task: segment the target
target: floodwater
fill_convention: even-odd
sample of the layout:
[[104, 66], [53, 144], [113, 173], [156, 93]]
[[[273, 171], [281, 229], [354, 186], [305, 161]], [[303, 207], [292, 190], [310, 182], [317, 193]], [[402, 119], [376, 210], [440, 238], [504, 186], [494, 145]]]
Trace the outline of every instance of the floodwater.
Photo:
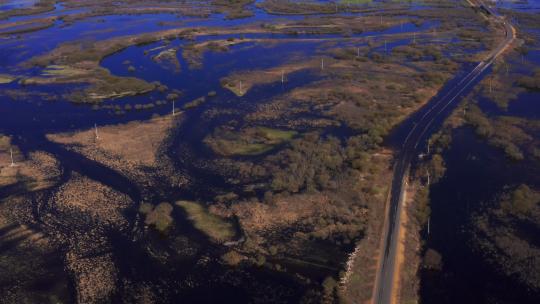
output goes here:
[[[525, 184], [537, 189], [540, 185], [540, 165], [537, 160], [513, 161], [507, 158], [502, 150], [488, 145], [485, 140], [478, 137], [472, 128], [464, 126], [454, 130], [450, 149], [443, 154], [447, 169], [445, 176], [441, 181], [431, 187], [431, 205], [430, 232], [423, 232], [427, 247], [435, 250], [442, 255], [442, 267], [440, 271], [421, 269], [421, 303], [450, 303], [540, 303], [540, 292], [519, 284], [513, 278], [503, 275], [490, 265], [473, 249], [471, 232], [472, 218], [474, 214], [480, 214], [493, 207], [494, 194], [501, 192], [506, 186], [515, 186]], [[501, 109], [493, 102], [486, 98], [478, 98], [478, 105], [488, 117], [511, 116], [537, 121], [540, 117], [540, 92], [525, 91], [509, 104], [508, 109]], [[540, 67], [540, 54], [537, 41], [524, 58], [511, 62], [512, 70], [530, 73]], [[521, 1], [515, 2], [499, 1], [498, 5], [505, 8], [531, 12], [537, 11], [540, 6], [538, 1]], [[535, 30], [529, 34], [535, 35]]]
[[1, 1], [0, 4], [0, 12], [4, 11], [8, 11], [14, 9], [21, 9], [30, 7], [34, 5], [37, 1], [38, 0], [9, 0], [5, 1]]
[[[244, 35], [245, 38], [275, 39], [277, 43], [263, 45], [246, 42], [234, 46], [227, 52], [208, 52], [203, 55], [201, 69], [191, 68], [178, 51], [181, 72], [177, 73], [158, 64], [151, 59], [155, 48], [163, 46], [163, 42], [127, 48], [102, 60], [101, 65], [117, 76], [135, 76], [151, 82], [159, 81], [170, 88], [182, 91], [182, 96], [176, 107], [214, 91], [218, 94], [198, 108], [186, 113], [166, 152], [176, 160], [175, 165], [180, 172], [187, 172], [194, 180], [190, 189], [172, 189], [165, 185], [150, 197], [145, 197], [129, 179], [106, 167], [48, 141], [44, 136], [48, 133], [79, 130], [98, 125], [114, 124], [150, 118], [153, 114], [168, 115], [171, 111], [171, 103], [157, 107], [151, 111], [131, 111], [118, 116], [110, 109], [93, 109], [89, 106], [72, 104], [63, 100], [51, 101], [35, 96], [19, 100], [0, 100], [0, 133], [14, 135], [14, 142], [25, 153], [35, 150], [47, 151], [58, 157], [65, 172], [63, 178], [68, 179], [70, 172], [78, 172], [130, 196], [134, 202], [185, 199], [210, 199], [216, 191], [235, 189], [233, 185], [198, 165], [209, 158], [215, 157], [201, 141], [216, 126], [227, 120], [240, 119], [257, 105], [296, 88], [320, 79], [316, 67], [311, 71], [298, 72], [288, 75], [285, 83], [257, 86], [240, 99], [220, 86], [220, 79], [234, 71], [261, 69], [276, 66], [298, 56], [312, 57], [322, 55], [325, 47], [323, 43], [302, 41], [310, 35]], [[151, 235], [133, 241], [111, 232], [110, 238], [114, 240], [113, 250], [120, 277], [129, 277], [132, 282], [146, 282], [155, 287], [164, 301], [244, 303], [256, 298], [278, 297], [281, 302], [297, 303], [309, 288], [318, 288], [325, 277], [337, 274], [350, 248], [334, 248], [322, 243], [318, 249], [336, 257], [334, 263], [323, 268], [288, 265], [286, 261], [275, 261], [311, 279], [310, 283], [301, 282], [292, 274], [275, 272], [253, 266], [236, 269], [215, 262], [202, 266], [196, 263], [203, 254], [219, 256], [223, 252], [192, 228], [180, 212], [173, 214], [178, 224], [173, 234], [181, 236], [171, 241]], [[176, 27], [173, 22], [182, 22], [184, 27], [205, 26], [223, 27], [284, 19], [302, 19], [306, 16], [273, 16], [255, 8], [255, 16], [243, 19], [226, 20], [223, 15], [215, 14], [206, 19], [181, 17], [172, 14], [113, 15], [87, 18], [68, 25], [59, 18], [51, 28], [18, 36], [0, 38], [0, 72], [20, 76], [40, 74], [39, 68], [25, 68], [20, 64], [30, 58], [48, 52], [62, 43], [78, 40], [99, 40], [136, 33], [151, 32]], [[338, 43], [351, 45], [350, 38], [378, 36], [382, 34], [422, 32], [438, 27], [438, 22], [425, 22], [419, 27], [409, 22], [380, 32], [366, 32], [348, 37], [336, 35], [317, 35], [321, 37], [336, 39]], [[0, 90], [29, 90], [60, 95], [78, 87], [77, 85], [22, 86], [14, 82], [0, 86]], [[104, 105], [145, 104], [165, 99], [164, 93], [154, 92], [149, 94], [105, 102]], [[53, 11], [38, 15], [44, 17], [82, 13], [84, 9], [67, 9], [58, 3]], [[219, 115], [209, 120], [200, 116], [209, 108], [233, 111], [237, 114]], [[147, 247], [167, 257], [164, 263], [148, 255]], [[409, 38], [387, 44], [388, 52], [394, 47], [410, 43]], [[196, 254], [185, 256], [178, 254], [178, 245], [193, 250]], [[1, 22], [10, 22], [27, 20], [38, 16], [19, 16]], [[183, 46], [186, 42], [178, 39], [170, 42], [166, 48]], [[197, 283], [195, 287], [185, 286], [182, 281], [187, 278]], [[136, 68], [135, 72], [128, 71], [125, 61], [131, 62]], [[222, 38], [241, 38], [238, 34]], [[198, 42], [213, 37], [199, 37]], [[411, 5], [411, 10], [424, 7]], [[346, 130], [327, 130], [338, 133]], [[286, 37], [288, 42], [279, 42]], [[375, 51], [386, 51], [381, 47]], [[239, 281], [243, 284], [230, 284]], [[0, 192], [0, 197], [7, 194]]]

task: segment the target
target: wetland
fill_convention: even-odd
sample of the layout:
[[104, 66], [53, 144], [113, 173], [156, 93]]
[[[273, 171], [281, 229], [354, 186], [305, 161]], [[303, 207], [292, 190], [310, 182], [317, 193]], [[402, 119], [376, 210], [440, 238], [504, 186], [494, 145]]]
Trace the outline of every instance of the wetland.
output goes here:
[[[394, 160], [402, 127], [440, 91], [464, 74], [505, 36], [466, 1], [300, 1], [271, 0], [139, 1], [60, 1], [38, 0], [34, 1], [0, 1], [0, 299], [0, 303], [354, 303], [370, 300]], [[461, 224], [471, 225], [471, 248], [490, 270], [528, 291], [521, 296], [523, 304], [538, 297], [536, 271], [526, 272], [513, 282], [511, 274], [524, 268], [524, 264], [502, 258], [494, 249], [496, 237], [486, 232], [496, 219], [511, 231], [510, 240], [537, 228], [538, 117], [537, 106], [528, 105], [538, 97], [538, 69], [521, 69], [520, 59], [539, 66], [536, 19], [517, 9], [505, 7], [506, 13], [522, 20], [527, 52], [523, 60], [519, 49], [497, 65], [447, 120], [437, 140], [440, 146], [428, 165], [420, 161], [415, 166], [426, 166], [438, 177], [436, 183], [416, 201], [430, 201], [433, 222], [448, 212], [438, 205], [452, 199], [451, 188], [465, 183], [466, 204], [493, 205], [490, 210], [458, 206]], [[451, 291], [446, 290], [439, 270], [455, 265], [445, 257], [455, 250], [440, 231], [453, 233], [456, 223], [449, 220], [444, 229], [433, 226], [433, 233], [412, 256], [422, 260], [428, 251], [442, 256], [443, 267], [412, 269], [414, 279], [403, 296], [429, 303], [442, 294], [465, 291], [458, 276], [464, 268], [447, 268], [453, 276]], [[483, 163], [495, 158], [523, 174], [519, 180], [497, 179], [497, 185], [484, 185], [493, 196], [477, 196], [471, 181], [481, 178], [458, 175], [480, 156], [473, 153], [486, 153]], [[487, 166], [477, 175], [488, 176], [508, 169]], [[519, 259], [538, 259], [537, 251], [526, 251]], [[416, 217], [423, 237], [426, 214]], [[482, 268], [477, 277], [486, 278], [492, 273]], [[480, 287], [475, 299], [482, 303], [484, 292]], [[478, 150], [461, 154], [468, 145]], [[493, 278], [490, 291], [500, 287]], [[459, 259], [467, 250], [459, 246]], [[442, 144], [451, 137], [451, 146]], [[466, 108], [466, 117], [458, 116]]]

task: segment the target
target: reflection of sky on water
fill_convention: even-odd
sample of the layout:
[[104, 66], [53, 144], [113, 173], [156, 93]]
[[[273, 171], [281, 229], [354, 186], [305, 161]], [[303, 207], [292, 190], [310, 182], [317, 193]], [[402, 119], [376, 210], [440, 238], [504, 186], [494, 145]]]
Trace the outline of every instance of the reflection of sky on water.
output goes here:
[[[202, 26], [229, 27], [261, 22], [270, 22], [282, 20], [303, 20], [306, 16], [283, 16], [267, 14], [262, 9], [254, 8], [254, 16], [247, 18], [228, 20], [221, 14], [215, 14], [206, 19], [182, 17], [175, 14], [112, 15], [92, 17], [77, 21], [72, 24], [65, 24], [60, 19], [56, 22], [55, 26], [42, 30], [8, 38], [0, 38], [0, 72], [6, 72], [11, 67], [34, 56], [44, 53], [51, 50], [63, 42], [81, 40], [102, 40], [114, 37], [140, 33], [151, 32], [179, 27], [179, 21], [182, 27], [193, 27]], [[403, 27], [399, 26], [382, 32], [382, 34], [387, 34], [422, 30], [430, 25], [422, 25], [420, 29], [407, 22]], [[65, 11], [63, 5], [57, 5], [56, 10], [38, 16], [64, 15]], [[366, 32], [361, 36], [377, 35], [377, 32]], [[11, 18], [29, 18], [33, 16]]]
[[37, 1], [38, 0], [8, 0], [6, 1], [0, 1], [0, 12], [15, 9], [20, 9], [30, 7], [34, 5]]
[[540, 0], [514, 0], [516, 1], [510, 0], [501, 0], [497, 1], [492, 1], [489, 3], [496, 3], [497, 7], [517, 10], [520, 11], [532, 12], [533, 11], [540, 12]]
[[[113, 37], [180, 27], [211, 26], [219, 27], [280, 20], [301, 20], [306, 16], [288, 16], [270, 15], [256, 8], [254, 17], [232, 20], [226, 20], [224, 15], [215, 14], [206, 19], [181, 17], [173, 14], [112, 15], [87, 18], [71, 24], [65, 24], [61, 21], [51, 28], [23, 35], [19, 38], [0, 39], [0, 73], [12, 71], [19, 63], [37, 55], [42, 54], [67, 41], [108, 39]], [[246, 34], [245, 38], [287, 38], [293, 40], [293, 42], [270, 48], [257, 47], [244, 44], [237, 47], [237, 51], [230, 54], [209, 53], [205, 55], [205, 63], [215, 67], [213, 72], [206, 69], [190, 71], [180, 54], [178, 57], [182, 65], [182, 71], [179, 76], [165, 71], [152, 63], [150, 57], [141, 55], [142, 50], [149, 49], [160, 43], [153, 44], [149, 47], [131, 47], [104, 60], [102, 64], [116, 74], [129, 77], [126, 67], [121, 64], [127, 58], [138, 66], [136, 76], [150, 81], [159, 80], [173, 88], [185, 89], [187, 83], [190, 88], [186, 95], [195, 98], [208, 92], [208, 82], [202, 79], [211, 79], [212, 87], [218, 87], [219, 78], [225, 75], [230, 69], [246, 69], [251, 65], [259, 66], [251, 58], [258, 58], [257, 54], [266, 54], [266, 60], [275, 64], [270, 54], [284, 54], [293, 51], [308, 54], [316, 50], [317, 43], [294, 42], [294, 38], [308, 38], [312, 35], [296, 35]], [[426, 32], [435, 27], [439, 27], [439, 22], [425, 21], [419, 28], [411, 23], [395, 26], [380, 32], [366, 32], [352, 35], [350, 38], [377, 36], [383, 34]], [[336, 38], [336, 46], [351, 46], [349, 40], [338, 34], [316, 36], [329, 39]], [[411, 36], [403, 39], [387, 42], [387, 52], [391, 52], [393, 48], [410, 42]], [[538, 64], [540, 60], [539, 52], [530, 52], [527, 59]], [[46, 13], [42, 15], [61, 14], [66, 11], [62, 5], [57, 5], [55, 12]], [[383, 43], [374, 51], [385, 52]], [[238, 35], [223, 35], [222, 38], [234, 37], [238, 38]], [[222, 73], [214, 72], [223, 67]], [[126, 102], [138, 98], [126, 98]], [[422, 39], [421, 33], [415, 38]], [[50, 87], [56, 91], [61, 89]], [[235, 53], [243, 55], [238, 57]], [[199, 40], [208, 38], [200, 37]]]

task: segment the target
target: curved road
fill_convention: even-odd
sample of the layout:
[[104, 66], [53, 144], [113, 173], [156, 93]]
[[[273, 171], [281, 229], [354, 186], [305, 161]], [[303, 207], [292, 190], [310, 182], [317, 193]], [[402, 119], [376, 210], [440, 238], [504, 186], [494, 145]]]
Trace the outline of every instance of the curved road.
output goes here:
[[395, 283], [394, 278], [396, 263], [397, 250], [399, 239], [400, 221], [403, 205], [403, 193], [411, 162], [415, 156], [419, 154], [424, 147], [426, 140], [450, 113], [453, 105], [457, 104], [466, 90], [470, 89], [480, 80], [484, 73], [512, 42], [515, 37], [515, 31], [511, 24], [502, 17], [498, 15], [490, 8], [479, 1], [471, 4], [476, 7], [489, 18], [503, 26], [506, 33], [504, 41], [489, 55], [487, 59], [481, 62], [471, 71], [466, 74], [457, 82], [446, 88], [433, 99], [414, 122], [403, 143], [395, 162], [390, 199], [390, 207], [384, 230], [383, 238], [384, 246], [374, 288], [373, 302], [377, 304], [389, 304], [394, 302]]

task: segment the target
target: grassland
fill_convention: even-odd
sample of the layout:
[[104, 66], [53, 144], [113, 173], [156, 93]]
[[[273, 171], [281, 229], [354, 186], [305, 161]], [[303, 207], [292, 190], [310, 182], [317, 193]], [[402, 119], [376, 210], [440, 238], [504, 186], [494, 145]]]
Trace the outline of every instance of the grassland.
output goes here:
[[250, 89], [254, 86], [268, 84], [282, 81], [285, 82], [288, 74], [311, 68], [318, 68], [320, 65], [320, 61], [316, 60], [305, 60], [291, 64], [287, 64], [265, 70], [243, 71], [234, 72], [220, 80], [222, 87], [229, 90], [239, 97], [243, 96], [248, 93]]
[[373, 9], [362, 5], [371, 2], [369, 1], [339, 1], [333, 2], [311, 1], [272, 0], [266, 0], [259, 3], [258, 6], [271, 14], [290, 15], [303, 14], [301, 15], [318, 14], [334, 14], [344, 12], [355, 13], [364, 12], [368, 12]]
[[20, 34], [42, 30], [50, 27], [54, 25], [57, 19], [56, 17], [45, 18], [33, 19], [15, 22], [9, 22], [0, 24], [0, 36], [7, 36], [11, 35]]
[[46, 137], [55, 142], [76, 148], [86, 156], [105, 154], [121, 160], [133, 166], [146, 166], [150, 167], [156, 165], [157, 156], [160, 145], [167, 135], [168, 130], [173, 126], [175, 120], [171, 117], [161, 117], [147, 121], [139, 122], [135, 121], [126, 124], [106, 126], [97, 126], [98, 137], [96, 137], [96, 130], [93, 128], [76, 132], [56, 134], [50, 134]]
[[230, 131], [225, 129], [219, 129], [215, 130], [214, 134], [206, 138], [204, 141], [208, 145], [218, 154], [231, 156], [238, 155], [258, 155], [266, 152], [279, 145], [289, 141], [297, 134], [295, 131], [290, 131], [274, 129], [263, 127], [257, 127], [244, 129], [239, 132]]
[[0, 77], [0, 84], [6, 84], [10, 83], [16, 79], [15, 77], [9, 75], [1, 74]]
[[187, 217], [191, 222], [195, 228], [202, 232], [215, 242], [221, 243], [232, 240], [236, 235], [234, 225], [227, 220], [214, 214], [210, 213], [208, 209], [196, 202], [188, 201], [177, 201], [176, 205], [182, 208], [187, 215]]
[[25, 16], [38, 14], [43, 13], [54, 10], [54, 4], [57, 2], [54, 0], [38, 0], [35, 4], [27, 8], [13, 9], [0, 12], [0, 20], [18, 16]]

